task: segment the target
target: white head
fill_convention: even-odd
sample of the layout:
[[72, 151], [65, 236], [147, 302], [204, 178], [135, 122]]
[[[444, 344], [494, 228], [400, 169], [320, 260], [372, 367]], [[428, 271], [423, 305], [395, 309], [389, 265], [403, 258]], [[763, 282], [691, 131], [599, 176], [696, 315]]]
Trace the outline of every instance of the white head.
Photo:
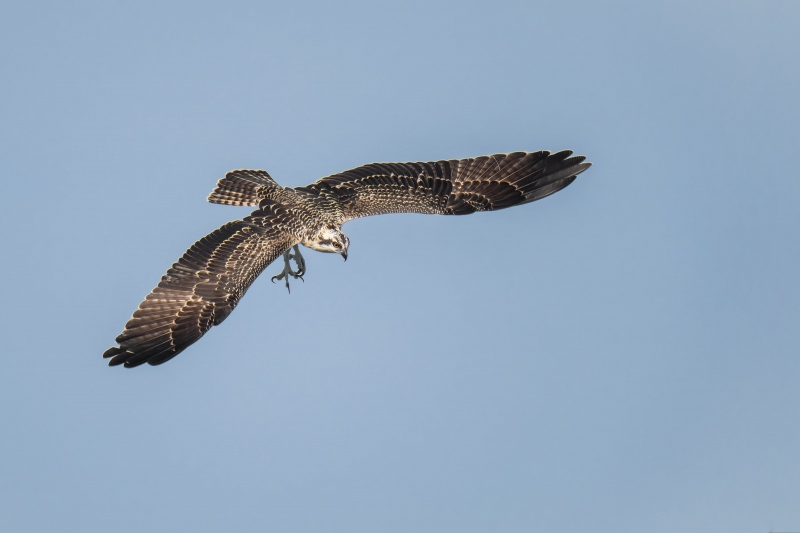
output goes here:
[[329, 253], [337, 253], [343, 256], [345, 262], [347, 258], [347, 253], [349, 246], [349, 239], [343, 232], [334, 226], [330, 225], [325, 227], [318, 233], [302, 243], [304, 245], [314, 250]]

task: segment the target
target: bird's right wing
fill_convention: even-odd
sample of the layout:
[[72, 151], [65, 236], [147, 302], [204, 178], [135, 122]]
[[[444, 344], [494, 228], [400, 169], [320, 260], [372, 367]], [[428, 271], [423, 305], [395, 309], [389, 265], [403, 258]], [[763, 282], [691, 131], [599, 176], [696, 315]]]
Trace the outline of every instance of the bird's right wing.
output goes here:
[[110, 348], [103, 355], [112, 366], [121, 364], [132, 367], [147, 363], [157, 365], [170, 359], [195, 342], [213, 326], [219, 324], [230, 314], [257, 276], [273, 261], [298, 241], [280, 230], [279, 215], [266, 213], [269, 216], [255, 216], [228, 223], [198, 241], [168, 270], [159, 283], [140, 305], [116, 340], [118, 346]]
[[477, 211], [496, 210], [533, 201], [549, 195], [567, 186], [582, 172], [590, 166], [583, 156], [570, 157], [573, 152], [566, 150], [552, 154], [547, 151], [498, 154], [467, 159], [409, 163], [373, 163], [323, 178], [309, 186], [294, 189], [299, 193], [319, 197], [321, 201], [333, 197], [343, 221], [366, 216], [388, 213], [412, 212], [435, 214], [468, 214]]

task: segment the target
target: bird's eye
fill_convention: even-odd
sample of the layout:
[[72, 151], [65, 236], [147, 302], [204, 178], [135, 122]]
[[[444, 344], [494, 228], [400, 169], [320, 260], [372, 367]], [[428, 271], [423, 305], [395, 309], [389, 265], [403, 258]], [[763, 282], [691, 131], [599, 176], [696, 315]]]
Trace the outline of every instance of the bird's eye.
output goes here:
[[338, 242], [334, 242], [333, 245], [336, 249], [342, 248], [341, 247], [341, 246]]

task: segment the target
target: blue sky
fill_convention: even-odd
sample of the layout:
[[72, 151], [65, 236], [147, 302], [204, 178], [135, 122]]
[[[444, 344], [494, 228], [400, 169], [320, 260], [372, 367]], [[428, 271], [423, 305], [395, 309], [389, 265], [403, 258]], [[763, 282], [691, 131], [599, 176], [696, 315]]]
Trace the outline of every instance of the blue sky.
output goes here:
[[[797, 2], [552, 3], [435, 1], [402, 3], [10, 2], [0, 8], [3, 77], [0, 116], [4, 295], [0, 392], [0, 531], [274, 531], [297, 532], [674, 531], [739, 532], [800, 530], [800, 397], [798, 242], [800, 185], [794, 163], [800, 143], [800, 40]], [[296, 186], [367, 162], [435, 160], [513, 151], [568, 148], [587, 156], [595, 165], [564, 191], [532, 205], [465, 217], [394, 215], [357, 220], [343, 227], [351, 241], [349, 260], [308, 251], [306, 283], [294, 283], [291, 295], [267, 278], [281, 269], [272, 265], [224, 324], [165, 366], [109, 369], [100, 356], [162, 273], [196, 239], [250, 210], [207, 204], [204, 197], [230, 168], [264, 168], [283, 185]]]

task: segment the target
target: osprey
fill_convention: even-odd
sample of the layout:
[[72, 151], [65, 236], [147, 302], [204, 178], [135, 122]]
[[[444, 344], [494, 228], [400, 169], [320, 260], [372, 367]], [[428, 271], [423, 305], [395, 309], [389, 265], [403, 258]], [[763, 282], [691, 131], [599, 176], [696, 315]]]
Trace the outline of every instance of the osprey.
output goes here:
[[[248, 216], [226, 224], [196, 242], [167, 272], [139, 306], [112, 347], [103, 354], [111, 366], [123, 364], [130, 368], [146, 363], [158, 365], [174, 357], [203, 336], [212, 326], [220, 324], [233, 310], [254, 280], [271, 263], [282, 255], [285, 268], [271, 280], [284, 279], [288, 290], [290, 278], [302, 278], [306, 270], [299, 244], [321, 252], [337, 253], [347, 260], [349, 239], [340, 229], [344, 223], [355, 218], [388, 213], [415, 213], [460, 215], [501, 209], [538, 200], [563, 189], [592, 164], [566, 150], [551, 154], [547, 151], [509, 153], [458, 160], [408, 163], [373, 163], [323, 178], [311, 185], [295, 188], [281, 187], [263, 170], [234, 170], [219, 181], [207, 201], [227, 205], [259, 207]], [[290, 260], [295, 260], [297, 271], [291, 267]]]

